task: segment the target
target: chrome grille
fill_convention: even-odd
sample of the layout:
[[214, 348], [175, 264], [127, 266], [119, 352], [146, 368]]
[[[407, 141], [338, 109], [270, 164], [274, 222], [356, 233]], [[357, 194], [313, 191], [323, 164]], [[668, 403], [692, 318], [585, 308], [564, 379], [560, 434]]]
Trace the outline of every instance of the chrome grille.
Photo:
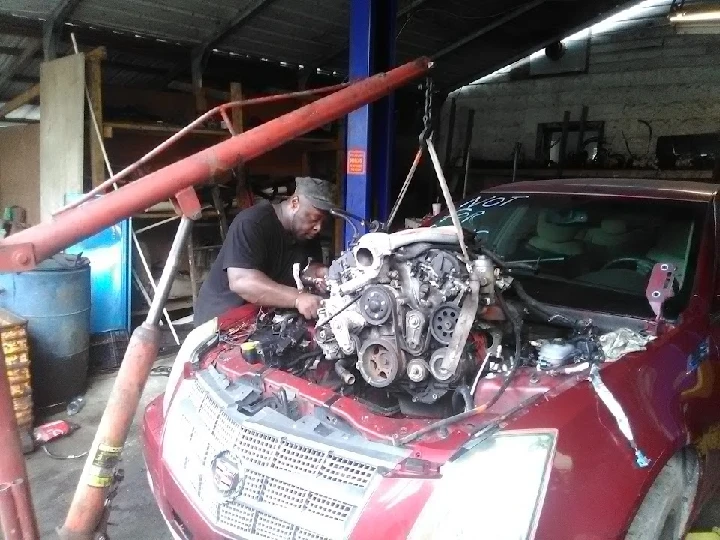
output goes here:
[[[352, 524], [356, 509], [362, 502], [380, 463], [392, 467], [376, 456], [367, 460], [355, 459], [356, 455], [298, 435], [296, 427], [283, 431], [257, 423], [250, 423], [230, 407], [226, 407], [204, 387], [205, 382], [197, 381], [182, 383], [167, 418], [163, 444], [166, 460], [175, 477], [211, 521], [219, 527], [233, 534], [278, 540], [327, 540], [346, 536], [346, 528]], [[222, 452], [243, 468], [241, 484], [231, 498], [223, 498], [215, 486], [212, 469], [213, 460]]]

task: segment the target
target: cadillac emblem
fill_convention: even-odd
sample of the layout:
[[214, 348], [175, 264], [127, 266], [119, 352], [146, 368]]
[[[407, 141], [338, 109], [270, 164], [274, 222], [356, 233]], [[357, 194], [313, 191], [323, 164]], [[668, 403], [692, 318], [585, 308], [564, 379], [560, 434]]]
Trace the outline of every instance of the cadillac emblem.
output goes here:
[[225, 498], [233, 498], [239, 494], [245, 475], [244, 467], [237, 459], [230, 455], [229, 451], [225, 450], [214, 457], [211, 462], [211, 469], [213, 481], [216, 489], [221, 496]]

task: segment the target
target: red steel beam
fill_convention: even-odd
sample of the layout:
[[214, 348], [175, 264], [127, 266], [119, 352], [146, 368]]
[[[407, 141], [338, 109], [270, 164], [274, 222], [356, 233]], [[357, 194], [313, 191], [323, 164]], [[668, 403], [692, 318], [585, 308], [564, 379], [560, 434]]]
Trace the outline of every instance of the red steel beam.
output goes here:
[[94, 199], [60, 214], [49, 220], [10, 236], [0, 242], [0, 271], [21, 271], [33, 268], [36, 264], [83, 239], [159, 202], [167, 200], [183, 189], [209, 181], [214, 177], [275, 148], [295, 138], [337, 119], [362, 106], [377, 100], [427, 72], [433, 63], [427, 58], [420, 58], [387, 72], [364, 79], [332, 94], [165, 167], [102, 197]]
[[0, 347], [0, 457], [0, 523], [1, 537], [7, 540], [33, 540], [40, 539], [32, 503], [30, 489], [20, 437], [16, 422], [11, 393], [3, 352]]

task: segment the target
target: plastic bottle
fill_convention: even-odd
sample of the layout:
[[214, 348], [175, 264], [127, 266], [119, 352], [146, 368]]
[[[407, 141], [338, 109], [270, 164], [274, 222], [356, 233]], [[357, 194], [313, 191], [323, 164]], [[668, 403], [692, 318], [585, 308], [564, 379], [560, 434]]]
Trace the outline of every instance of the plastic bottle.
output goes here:
[[70, 401], [67, 406], [67, 413], [70, 417], [76, 414], [85, 406], [85, 400], [84, 396], [80, 395], [81, 396], [77, 396]]

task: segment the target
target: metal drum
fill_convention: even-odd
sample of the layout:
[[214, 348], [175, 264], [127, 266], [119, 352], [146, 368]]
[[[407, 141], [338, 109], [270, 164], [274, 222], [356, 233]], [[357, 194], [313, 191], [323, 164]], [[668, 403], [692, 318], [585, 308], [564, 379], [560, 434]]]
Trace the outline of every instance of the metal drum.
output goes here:
[[64, 405], [74, 397], [84, 392], [88, 374], [90, 323], [91, 291], [90, 267], [88, 259], [80, 256], [60, 254], [39, 264], [35, 270], [19, 273], [0, 273], [0, 306], [26, 320], [30, 348], [33, 398], [36, 406], [41, 409], [56, 405]]

